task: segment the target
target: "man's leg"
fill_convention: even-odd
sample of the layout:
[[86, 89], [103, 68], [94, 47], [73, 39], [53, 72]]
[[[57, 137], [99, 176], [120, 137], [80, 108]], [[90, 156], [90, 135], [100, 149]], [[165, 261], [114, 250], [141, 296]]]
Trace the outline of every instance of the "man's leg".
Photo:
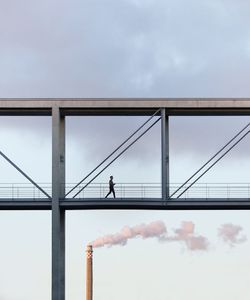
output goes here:
[[108, 194], [104, 197], [106, 198], [111, 194], [111, 190], [109, 190]]

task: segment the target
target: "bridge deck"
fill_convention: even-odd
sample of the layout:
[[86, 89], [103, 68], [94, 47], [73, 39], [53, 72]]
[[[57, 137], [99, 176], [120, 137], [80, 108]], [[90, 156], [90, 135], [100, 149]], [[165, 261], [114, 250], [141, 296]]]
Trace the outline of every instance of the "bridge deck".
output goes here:
[[[150, 209], [155, 210], [244, 210], [250, 209], [250, 199], [230, 199], [216, 198], [207, 200], [195, 198], [186, 200], [170, 199], [164, 201], [160, 199], [145, 199], [141, 200], [136, 198], [120, 199], [118, 198], [114, 199], [94, 198], [89, 199], [64, 199], [60, 200], [60, 208], [67, 210], [76, 210], [80, 209], [84, 210], [99, 209], [127, 209], [146, 210]], [[11, 200], [7, 199], [1, 199], [0, 204], [0, 210], [52, 210], [52, 201], [42, 198], [37, 200], [29, 199], [15, 199]]]
[[[143, 209], [168, 210], [221, 209], [250, 209], [250, 184], [245, 183], [217, 184], [208, 183], [198, 184], [192, 187], [180, 198], [173, 197], [166, 199], [162, 199], [161, 194], [161, 184], [157, 183], [117, 183], [116, 188], [116, 192], [117, 198], [105, 198], [108, 188], [106, 183], [92, 183], [74, 199], [71, 195], [60, 199], [60, 207], [66, 210], [89, 209]], [[0, 210], [52, 210], [52, 200], [44, 197], [42, 193], [30, 184], [10, 183], [12, 184], [0, 184]], [[51, 184], [47, 183], [40, 184], [51, 196]], [[172, 184], [170, 187], [170, 193], [174, 192], [181, 184]], [[66, 191], [71, 189], [75, 184], [66, 184]], [[84, 184], [83, 182], [76, 190], [80, 189]]]

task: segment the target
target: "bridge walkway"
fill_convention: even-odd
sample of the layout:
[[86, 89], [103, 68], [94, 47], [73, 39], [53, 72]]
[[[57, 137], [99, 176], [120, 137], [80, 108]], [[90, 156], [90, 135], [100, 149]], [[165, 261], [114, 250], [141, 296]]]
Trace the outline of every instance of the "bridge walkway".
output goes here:
[[[85, 189], [81, 189], [84, 184], [84, 182], [76, 188], [82, 191], [75, 198], [68, 196], [60, 199], [61, 206], [66, 209], [122, 209], [126, 208], [131, 209], [221, 209], [250, 209], [250, 183], [200, 183], [193, 186], [179, 197], [163, 199], [161, 193], [162, 189], [160, 183], [117, 183], [115, 186], [116, 198], [110, 197], [104, 198], [108, 191], [108, 187], [107, 183], [92, 183]], [[36, 210], [45, 209], [50, 210], [52, 205], [52, 198], [46, 198], [42, 192], [30, 183], [0, 183], [0, 209], [32, 209]], [[51, 195], [52, 187], [51, 183], [38, 183], [49, 195]], [[170, 194], [176, 190], [181, 184], [170, 184]], [[65, 184], [66, 190], [66, 194], [75, 184], [75, 183]], [[187, 188], [184, 184], [183, 189]]]

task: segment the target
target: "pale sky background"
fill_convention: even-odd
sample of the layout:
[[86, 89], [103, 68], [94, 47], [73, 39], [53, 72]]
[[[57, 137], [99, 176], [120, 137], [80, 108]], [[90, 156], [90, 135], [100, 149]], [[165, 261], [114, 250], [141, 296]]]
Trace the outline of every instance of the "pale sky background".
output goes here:
[[[110, 0], [72, 1], [12, 1], [1, 0], [0, 8], [0, 98], [20, 97], [249, 97], [250, 55], [250, 25], [249, 16], [250, 4], [246, 1], [217, 0], [201, 1]], [[202, 211], [76, 211], [67, 213], [66, 250], [66, 300], [84, 300], [85, 265], [84, 248], [87, 243], [102, 235], [119, 232], [125, 225], [131, 226], [161, 220], [165, 223], [170, 234], [184, 221], [192, 221], [195, 225], [195, 234], [207, 237], [210, 247], [205, 251], [189, 251], [183, 242], [160, 243], [155, 239], [137, 239], [129, 241], [126, 247], [99, 248], [94, 251], [95, 285], [95, 300], [153, 300], [180, 300], [184, 299], [201, 300], [248, 300], [250, 295], [249, 222], [249, 212], [237, 211], [206, 212]], [[51, 212], [15, 212], [1, 211], [0, 216], [0, 300], [39, 300], [50, 299], [51, 255]], [[171, 182], [182, 182], [244, 126], [249, 122], [248, 117], [213, 118], [209, 117], [171, 117], [170, 122], [170, 152]], [[67, 165], [67, 182], [77, 182], [116, 146], [143, 122], [145, 118], [112, 118], [68, 117], [66, 121], [67, 131], [66, 161]], [[37, 182], [51, 182], [51, 123], [49, 117], [0, 117], [0, 132], [1, 150], [12, 159]], [[159, 152], [160, 138], [158, 125], [96, 181], [105, 182], [112, 173], [116, 182], [160, 182], [160, 163]], [[204, 178], [203, 182], [232, 182], [249, 183], [249, 138], [247, 138]], [[218, 236], [218, 227], [228, 223], [241, 226], [239, 237], [244, 235], [249, 239], [233, 246], [222, 241]], [[0, 183], [25, 182], [23, 178], [4, 161], [0, 159]]]

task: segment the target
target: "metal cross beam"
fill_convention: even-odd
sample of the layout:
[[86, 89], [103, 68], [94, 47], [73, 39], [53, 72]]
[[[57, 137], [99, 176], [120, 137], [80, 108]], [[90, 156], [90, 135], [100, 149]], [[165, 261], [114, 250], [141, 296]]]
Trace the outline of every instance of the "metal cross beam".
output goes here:
[[20, 173], [29, 181], [38, 189], [46, 196], [50, 199], [51, 199], [51, 196], [42, 188], [30, 177], [20, 168], [9, 158], [1, 151], [0, 150], [0, 155], [10, 164]]

